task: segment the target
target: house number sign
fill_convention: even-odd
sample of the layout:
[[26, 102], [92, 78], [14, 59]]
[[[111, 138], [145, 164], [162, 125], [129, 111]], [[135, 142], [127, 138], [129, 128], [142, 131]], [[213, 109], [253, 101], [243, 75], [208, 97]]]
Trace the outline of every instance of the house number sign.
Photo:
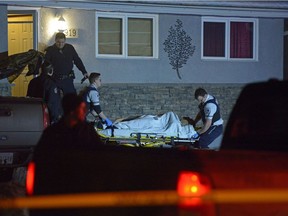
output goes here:
[[64, 34], [65, 34], [67, 38], [78, 38], [78, 29], [72, 28], [68, 28], [70, 29], [66, 29], [64, 32]]

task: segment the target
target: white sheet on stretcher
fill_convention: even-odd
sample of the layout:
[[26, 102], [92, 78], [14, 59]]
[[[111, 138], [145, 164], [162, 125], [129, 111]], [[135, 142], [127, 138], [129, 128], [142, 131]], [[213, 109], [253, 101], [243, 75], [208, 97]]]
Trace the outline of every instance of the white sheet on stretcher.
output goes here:
[[[118, 128], [114, 130], [114, 137], [130, 137], [131, 133], [156, 133], [162, 135], [166, 137], [170, 137], [189, 138], [196, 133], [192, 125], [181, 125], [181, 121], [180, 121], [178, 116], [173, 112], [168, 112], [160, 116], [158, 115], [144, 115], [132, 120], [127, 121], [123, 121], [115, 123], [114, 126]], [[112, 135], [111, 129], [105, 129], [97, 132], [109, 137]]]

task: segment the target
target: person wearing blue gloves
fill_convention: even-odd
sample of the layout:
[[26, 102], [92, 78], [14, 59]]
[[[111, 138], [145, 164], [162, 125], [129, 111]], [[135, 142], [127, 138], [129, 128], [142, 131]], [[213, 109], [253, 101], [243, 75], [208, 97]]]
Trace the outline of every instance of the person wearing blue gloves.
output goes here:
[[[113, 123], [104, 113], [101, 108], [100, 103], [100, 98], [99, 94], [98, 89], [101, 85], [101, 80], [100, 76], [101, 74], [96, 72], [92, 72], [91, 74], [90, 72], [89, 81], [90, 85], [84, 91], [83, 97], [87, 107], [88, 112], [87, 115], [92, 113], [93, 116], [99, 116], [100, 119], [102, 123], [105, 123], [107, 127], [109, 127], [113, 125]], [[86, 117], [87, 121], [89, 120]]]
[[209, 144], [210, 144], [218, 137], [223, 133], [223, 120], [221, 117], [220, 110], [218, 102], [215, 97], [209, 94], [208, 94], [206, 90], [202, 88], [199, 88], [195, 90], [195, 95], [194, 93], [195, 98], [199, 103], [199, 111], [197, 115], [194, 120], [195, 125], [199, 120], [202, 120], [203, 124], [203, 126], [197, 133], [192, 136], [192, 139], [197, 140], [200, 148], [209, 148]]

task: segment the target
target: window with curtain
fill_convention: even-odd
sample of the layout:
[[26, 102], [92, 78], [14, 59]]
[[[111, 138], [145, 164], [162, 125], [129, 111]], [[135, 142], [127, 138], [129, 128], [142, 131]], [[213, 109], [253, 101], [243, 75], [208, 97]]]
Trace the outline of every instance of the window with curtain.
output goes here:
[[204, 43], [204, 56], [217, 57], [225, 57], [225, 23], [217, 22], [205, 22], [204, 25], [204, 39], [203, 37]]
[[96, 43], [96, 56], [108, 56], [130, 58], [158, 58], [158, 49], [157, 45], [158, 37], [158, 15], [149, 15], [121, 14], [101, 13], [97, 12], [96, 15], [96, 36], [97, 34]]
[[255, 19], [214, 18], [208, 17], [210, 18], [202, 18], [202, 58], [213, 59], [240, 59], [255, 60], [257, 55], [256, 54], [257, 44], [255, 44], [257, 41], [256, 35], [257, 28], [257, 20]]
[[99, 54], [110, 54], [121, 55], [122, 53], [122, 19], [116, 18], [99, 18], [98, 21], [98, 46]]
[[152, 56], [153, 54], [153, 20], [151, 19], [131, 18], [128, 18], [128, 56]]
[[253, 23], [251, 22], [231, 22], [230, 25], [230, 58], [253, 58]]

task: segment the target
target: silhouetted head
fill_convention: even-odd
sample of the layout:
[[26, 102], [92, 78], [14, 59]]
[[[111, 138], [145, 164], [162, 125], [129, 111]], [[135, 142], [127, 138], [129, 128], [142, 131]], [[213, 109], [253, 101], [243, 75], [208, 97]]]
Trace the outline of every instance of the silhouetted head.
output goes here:
[[[65, 95], [64, 96], [62, 100], [62, 105], [64, 116], [72, 115], [76, 118], [80, 120], [85, 119], [86, 113], [86, 105], [84, 101], [83, 102], [83, 98], [75, 93], [69, 93]], [[82, 116], [82, 112], [84, 113], [84, 117]]]

